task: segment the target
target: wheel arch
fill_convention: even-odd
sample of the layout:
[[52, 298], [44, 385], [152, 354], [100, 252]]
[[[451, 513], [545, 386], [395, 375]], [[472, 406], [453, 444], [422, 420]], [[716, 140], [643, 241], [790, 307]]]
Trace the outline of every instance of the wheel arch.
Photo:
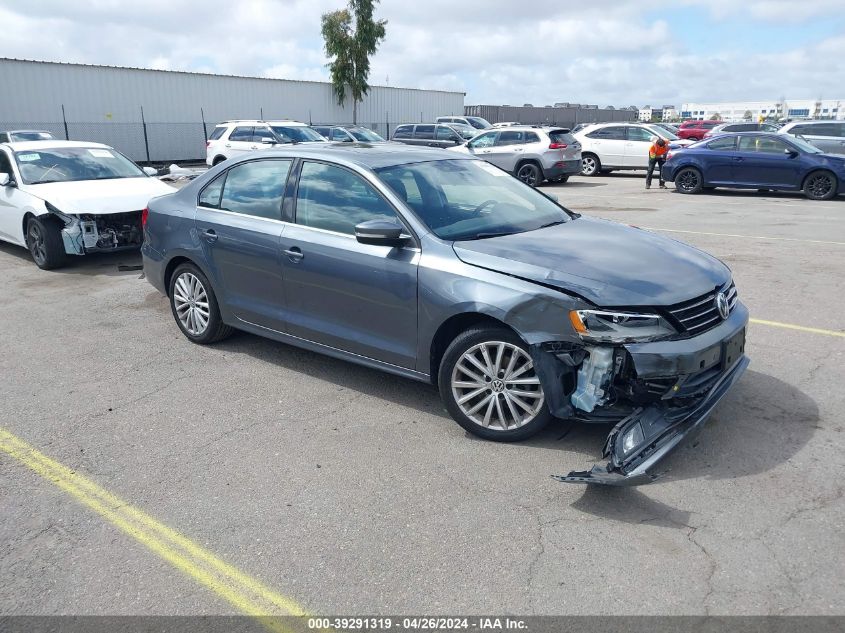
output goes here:
[[429, 363], [429, 373], [432, 382], [436, 384], [442, 358], [450, 344], [459, 334], [471, 328], [481, 326], [499, 327], [507, 329], [522, 337], [514, 328], [498, 318], [482, 312], [472, 311], [453, 315], [440, 324], [431, 340]]
[[532, 164], [536, 166], [540, 171], [541, 178], [545, 178], [543, 167], [541, 163], [538, 159], [534, 158], [526, 157], [522, 157], [517, 163], [514, 169], [514, 175], [518, 172], [520, 168], [526, 164]]
[[815, 167], [806, 171], [801, 180], [801, 191], [803, 191], [807, 181], [813, 174], [824, 173], [832, 177], [837, 186], [836, 187], [837, 193], [841, 192], [845, 186], [835, 172], [827, 167]]
[[169, 259], [165, 267], [163, 278], [164, 285], [168, 298], [170, 294], [170, 281], [175, 270], [180, 264], [189, 263], [195, 266], [208, 278], [209, 282], [213, 284], [212, 278], [204, 266], [194, 258], [182, 254], [178, 254]]

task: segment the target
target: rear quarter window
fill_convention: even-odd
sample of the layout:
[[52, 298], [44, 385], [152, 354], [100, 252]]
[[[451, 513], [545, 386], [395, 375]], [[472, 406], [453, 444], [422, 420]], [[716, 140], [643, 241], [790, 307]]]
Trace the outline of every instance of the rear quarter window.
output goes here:
[[395, 129], [394, 133], [393, 138], [411, 138], [412, 134], [412, 126], [404, 125], [405, 126], [400, 126]]
[[222, 137], [226, 130], [225, 125], [220, 127], [216, 127], [213, 131], [209, 137], [209, 140], [217, 140]]

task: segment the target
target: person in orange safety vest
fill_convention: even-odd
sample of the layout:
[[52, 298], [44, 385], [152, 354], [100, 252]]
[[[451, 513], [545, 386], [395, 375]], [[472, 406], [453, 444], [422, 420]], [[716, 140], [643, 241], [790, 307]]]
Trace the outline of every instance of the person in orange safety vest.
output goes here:
[[651, 187], [652, 178], [655, 166], [659, 166], [660, 171], [659, 176], [659, 187], [665, 189], [666, 187], [663, 175], [663, 167], [666, 161], [666, 157], [669, 149], [667, 141], [662, 138], [657, 138], [652, 144], [649, 149], [649, 159], [647, 176], [646, 181], [646, 190]]

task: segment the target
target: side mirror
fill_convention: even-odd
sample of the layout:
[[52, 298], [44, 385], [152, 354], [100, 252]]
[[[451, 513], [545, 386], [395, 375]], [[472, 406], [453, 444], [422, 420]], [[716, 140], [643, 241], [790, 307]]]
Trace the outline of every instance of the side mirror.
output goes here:
[[459, 138], [455, 138], [454, 140], [453, 138], [454, 145], [458, 146], [462, 144], [462, 140]]
[[791, 158], [798, 156], [798, 152], [796, 150], [789, 148], [785, 148], [784, 153], [786, 155]]
[[6, 187], [7, 186], [14, 186], [14, 181], [9, 173], [0, 173], [0, 186]]
[[357, 241], [364, 244], [396, 247], [405, 245], [411, 237], [404, 234], [404, 226], [397, 221], [387, 220], [370, 220], [360, 223], [355, 226], [355, 234]]
[[267, 138], [263, 138], [261, 141], [261, 144], [271, 145], [275, 145], [278, 144], [276, 140], [271, 139]]
[[158, 170], [152, 167], [148, 166], [142, 168], [145, 174], [149, 176], [154, 177], [158, 175]]

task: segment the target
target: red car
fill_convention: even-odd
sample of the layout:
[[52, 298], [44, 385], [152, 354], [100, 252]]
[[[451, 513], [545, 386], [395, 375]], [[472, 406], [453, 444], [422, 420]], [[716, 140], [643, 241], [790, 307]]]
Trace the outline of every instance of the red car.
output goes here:
[[722, 123], [721, 121], [711, 120], [690, 120], [682, 123], [679, 128], [677, 136], [683, 139], [694, 140], [701, 140], [707, 132], [716, 126]]

